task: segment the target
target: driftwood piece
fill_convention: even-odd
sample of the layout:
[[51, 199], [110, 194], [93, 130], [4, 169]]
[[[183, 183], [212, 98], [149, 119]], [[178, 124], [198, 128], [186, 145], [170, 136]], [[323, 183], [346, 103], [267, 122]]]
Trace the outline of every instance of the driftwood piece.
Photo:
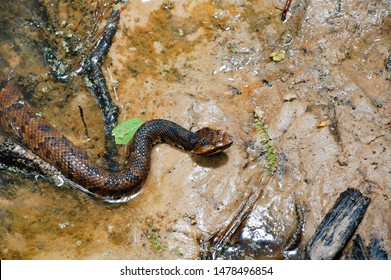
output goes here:
[[306, 246], [305, 251], [305, 257], [308, 259], [334, 259], [338, 256], [349, 240], [355, 231], [362, 219], [370, 202], [370, 198], [363, 196], [359, 190], [349, 188], [340, 195], [333, 207], [327, 214]]
[[52, 166], [44, 161], [32, 152], [9, 139], [4, 142], [0, 144], [0, 171], [4, 171], [19, 172], [23, 174], [30, 175], [36, 177], [43, 177], [48, 179], [54, 182], [58, 186], [62, 186], [64, 183], [64, 179], [60, 172]]
[[373, 239], [370, 243], [368, 247], [365, 247], [360, 235], [358, 233], [353, 241], [353, 244], [347, 257], [348, 259], [357, 260], [386, 260], [388, 259], [388, 255], [381, 247], [380, 241], [376, 239]]
[[368, 247], [368, 251], [369, 259], [374, 260], [387, 260], [389, 259], [388, 255], [386, 251], [382, 249], [381, 245], [379, 240], [375, 239], [371, 241]]
[[357, 234], [354, 240], [353, 241], [353, 245], [349, 253], [348, 257], [349, 259], [358, 260], [365, 260], [369, 259], [367, 255], [366, 249], [364, 245], [360, 235]]

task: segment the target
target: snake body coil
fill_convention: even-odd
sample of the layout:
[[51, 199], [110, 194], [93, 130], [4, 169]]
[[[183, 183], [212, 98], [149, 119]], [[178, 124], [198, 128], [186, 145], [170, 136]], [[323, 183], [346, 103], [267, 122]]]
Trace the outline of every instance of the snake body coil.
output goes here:
[[151, 160], [151, 151], [154, 144], [163, 142], [174, 145], [198, 155], [210, 155], [226, 149], [232, 144], [233, 140], [231, 136], [224, 131], [207, 128], [202, 128], [194, 133], [170, 121], [164, 120], [152, 120], [145, 123], [138, 129], [130, 145], [130, 153], [127, 163], [120, 172], [110, 172], [98, 166], [91, 161], [83, 150], [74, 144], [45, 120], [29, 105], [16, 85], [8, 80], [7, 76], [0, 72], [0, 125], [9, 132], [14, 134], [21, 142], [41, 158], [58, 169], [62, 175], [86, 192], [110, 202], [125, 201], [138, 192], [149, 173]]

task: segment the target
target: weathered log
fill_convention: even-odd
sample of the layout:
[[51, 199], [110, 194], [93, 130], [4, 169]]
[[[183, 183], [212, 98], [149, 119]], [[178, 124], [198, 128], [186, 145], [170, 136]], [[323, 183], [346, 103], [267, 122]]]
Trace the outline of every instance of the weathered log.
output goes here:
[[341, 194], [330, 211], [326, 215], [314, 234], [306, 246], [305, 251], [305, 257], [308, 259], [335, 259], [341, 252], [355, 231], [362, 219], [370, 202], [370, 198], [363, 196], [359, 190], [349, 188]]
[[29, 176], [39, 177], [43, 177], [54, 182], [58, 186], [62, 186], [64, 183], [64, 179], [60, 172], [52, 166], [40, 158], [31, 151], [16, 143], [9, 139], [5, 140], [7, 141], [0, 143], [0, 171], [8, 171], [21, 173]]

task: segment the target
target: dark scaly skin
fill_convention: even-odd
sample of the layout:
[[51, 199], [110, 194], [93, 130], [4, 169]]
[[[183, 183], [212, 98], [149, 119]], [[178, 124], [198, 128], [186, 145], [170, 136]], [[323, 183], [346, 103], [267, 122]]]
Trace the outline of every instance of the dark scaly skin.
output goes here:
[[9, 81], [7, 76], [0, 71], [0, 125], [9, 132], [14, 134], [19, 140], [41, 158], [58, 169], [62, 174], [79, 188], [95, 196], [111, 202], [124, 201], [138, 192], [149, 173], [151, 160], [151, 151], [154, 144], [162, 142], [174, 145], [198, 155], [209, 155], [222, 151], [231, 146], [234, 138], [224, 131], [207, 128], [203, 128], [194, 133], [172, 122], [165, 120], [152, 120], [145, 123], [138, 129], [130, 145], [130, 152], [128, 161], [121, 172], [110, 172], [101, 168], [92, 162], [85, 153], [40, 116], [28, 103], [24, 98], [21, 92], [13, 82]]

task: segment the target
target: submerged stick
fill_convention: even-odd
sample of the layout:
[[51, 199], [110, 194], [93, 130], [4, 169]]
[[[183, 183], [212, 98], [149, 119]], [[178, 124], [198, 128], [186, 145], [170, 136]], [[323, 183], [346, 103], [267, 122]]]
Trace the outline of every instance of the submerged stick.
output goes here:
[[101, 111], [104, 120], [105, 142], [105, 146], [107, 154], [108, 168], [113, 171], [118, 171], [119, 167], [115, 159], [118, 154], [116, 145], [112, 133], [112, 129], [116, 126], [118, 118], [119, 110], [118, 106], [113, 102], [106, 83], [106, 80], [103, 74], [102, 68], [102, 63], [112, 44], [113, 38], [116, 32], [118, 23], [120, 18], [119, 15], [119, 10], [113, 10], [104, 29], [104, 30], [96, 45], [88, 57], [83, 67], [85, 74], [85, 83], [86, 87], [94, 97]]
[[31, 151], [16, 143], [9, 139], [5, 140], [7, 141], [0, 143], [0, 171], [9, 171], [33, 176], [37, 178], [39, 177], [43, 177], [47, 178], [52, 181], [58, 186], [62, 186], [64, 183], [64, 179], [58, 170], [40, 158]]

